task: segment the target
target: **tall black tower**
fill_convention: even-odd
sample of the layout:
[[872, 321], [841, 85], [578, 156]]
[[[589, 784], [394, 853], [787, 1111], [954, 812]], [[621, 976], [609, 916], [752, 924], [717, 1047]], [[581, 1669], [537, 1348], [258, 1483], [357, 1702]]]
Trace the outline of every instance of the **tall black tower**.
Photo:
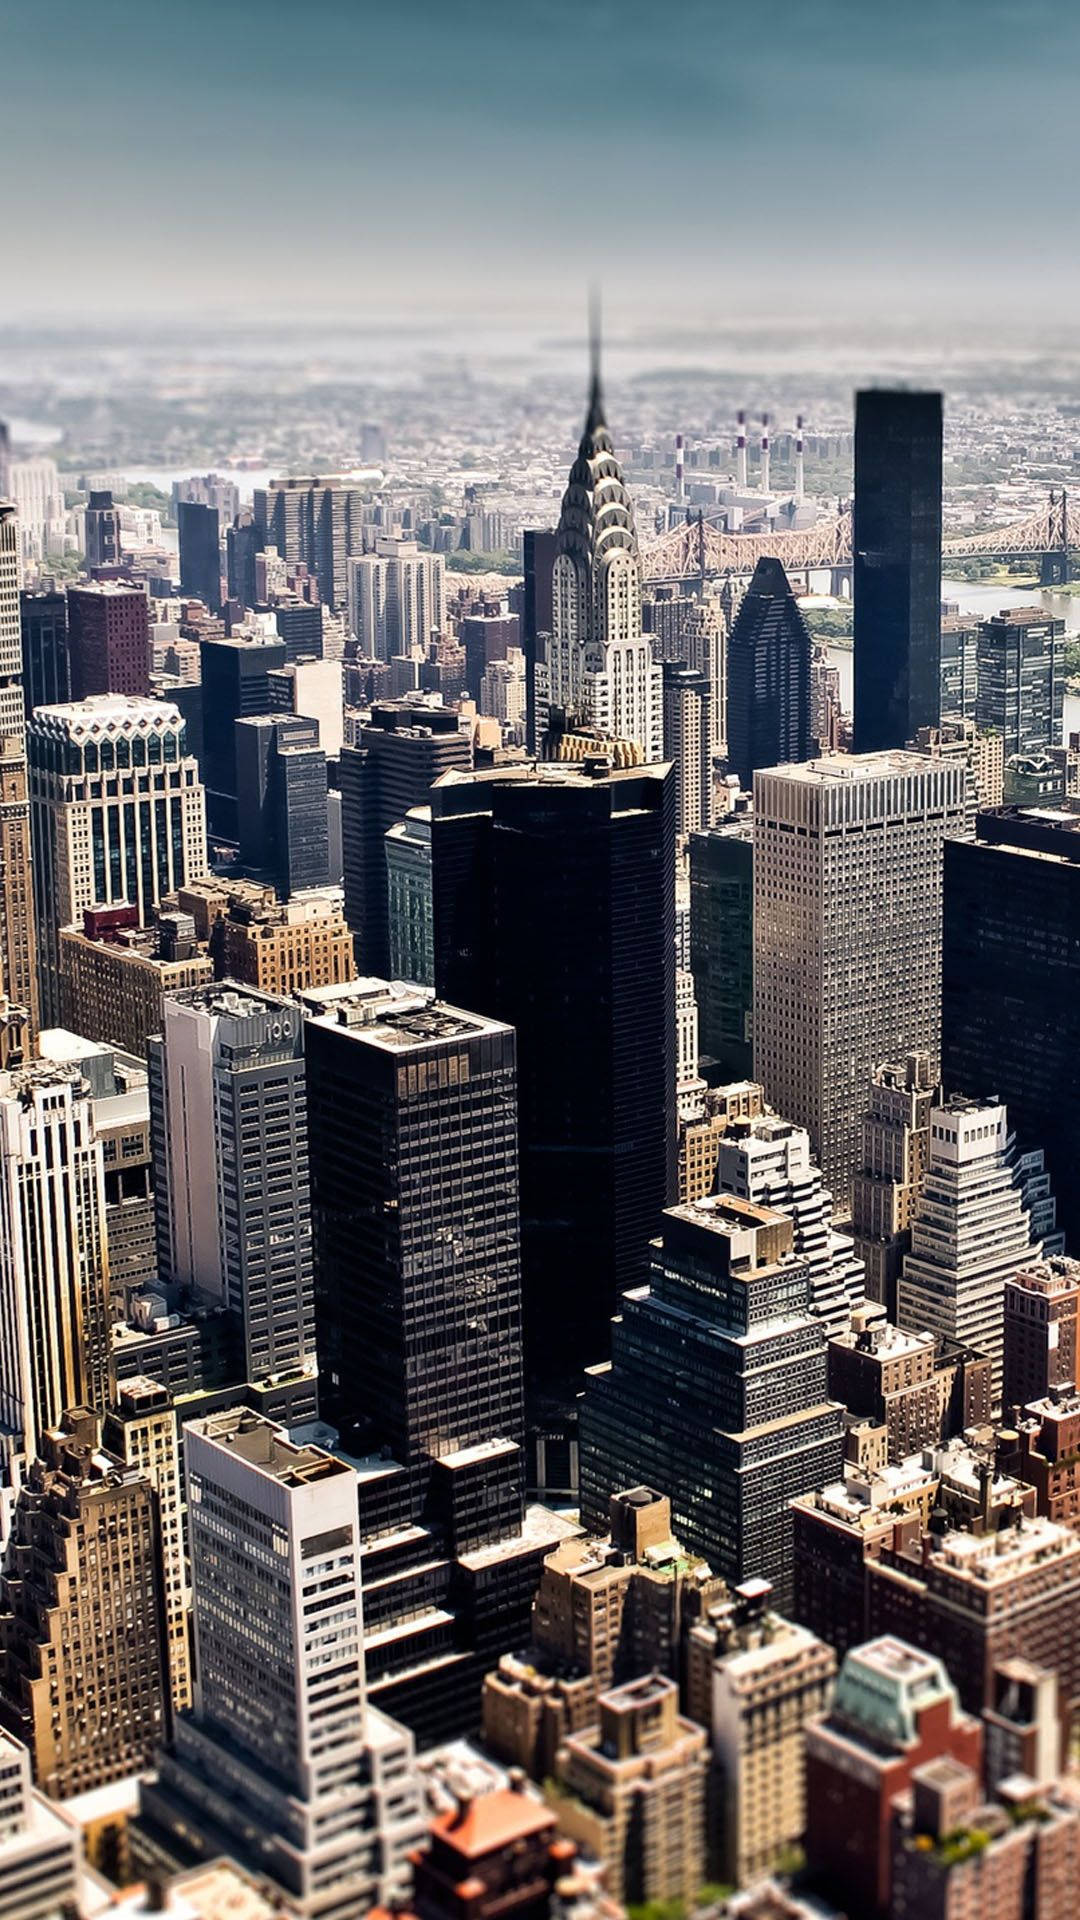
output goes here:
[[[562, 1433], [584, 1366], [606, 1358], [618, 1296], [647, 1277], [649, 1244], [675, 1186], [674, 927], [674, 794], [670, 769], [663, 765], [617, 769], [600, 760], [580, 768], [561, 765], [447, 777], [432, 789], [435, 974], [440, 995], [512, 1024], [517, 1029], [526, 1384], [531, 1426]], [[561, 1484], [560, 1475], [537, 1472], [548, 1485]]]
[[759, 560], [727, 642], [727, 732], [729, 768], [749, 790], [756, 768], [806, 761], [812, 754], [811, 697], [811, 638], [780, 560], [766, 557]]
[[857, 753], [904, 747], [922, 726], [937, 726], [940, 720], [940, 628], [942, 509], [942, 399], [939, 393], [869, 390], [856, 395], [854, 523], [854, 730]]
[[221, 609], [221, 563], [219, 517], [217, 508], [196, 502], [180, 501], [177, 508], [181, 593], [199, 598], [213, 614]]

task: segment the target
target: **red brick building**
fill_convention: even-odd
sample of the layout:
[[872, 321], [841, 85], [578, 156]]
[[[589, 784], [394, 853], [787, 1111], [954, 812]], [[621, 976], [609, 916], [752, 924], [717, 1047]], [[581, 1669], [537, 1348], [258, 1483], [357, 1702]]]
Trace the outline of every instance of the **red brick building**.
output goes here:
[[144, 697], [150, 694], [149, 604], [144, 589], [114, 580], [102, 580], [68, 588], [69, 649], [72, 697], [79, 702], [92, 695], [110, 692]]
[[558, 1833], [554, 1815], [525, 1789], [523, 1777], [513, 1776], [511, 1785], [472, 1797], [462, 1796], [455, 1808], [432, 1821], [429, 1847], [411, 1855], [414, 1879], [410, 1916], [377, 1908], [368, 1915], [370, 1920], [491, 1920], [548, 1920], [551, 1898], [557, 1882], [572, 1870], [577, 1849]]

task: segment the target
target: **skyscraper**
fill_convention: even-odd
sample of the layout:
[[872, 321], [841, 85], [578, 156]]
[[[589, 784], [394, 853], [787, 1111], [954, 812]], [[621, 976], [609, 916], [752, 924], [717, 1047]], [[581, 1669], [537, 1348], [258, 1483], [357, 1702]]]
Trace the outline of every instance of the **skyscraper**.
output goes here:
[[79, 922], [88, 907], [128, 903], [136, 907], [140, 923], [146, 924], [163, 896], [206, 871], [206, 823], [204, 793], [179, 710], [169, 702], [104, 695], [83, 702], [37, 709], [26, 732], [32, 785], [33, 866], [42, 1015], [47, 1026], [61, 1021], [58, 929]]
[[163, 1033], [149, 1042], [149, 1061], [159, 1265], [162, 1280], [181, 1283], [229, 1308], [240, 1331], [243, 1381], [273, 1382], [285, 1394], [292, 1421], [312, 1419], [317, 1406], [312, 1243], [301, 1017], [294, 1005], [226, 983], [182, 992], [165, 1001]]
[[445, 560], [442, 555], [425, 552], [412, 540], [380, 538], [374, 553], [359, 553], [350, 560], [349, 605], [350, 625], [363, 657], [388, 661], [418, 646], [426, 651], [433, 633], [442, 630], [445, 614]]
[[749, 791], [756, 769], [806, 761], [813, 750], [811, 702], [811, 638], [780, 560], [762, 557], [758, 562], [727, 639], [727, 753], [729, 769]]
[[615, 769], [598, 762], [447, 776], [432, 791], [436, 986], [442, 996], [513, 1024], [518, 1041], [526, 1369], [534, 1416], [563, 1419], [583, 1360], [604, 1358], [619, 1293], [646, 1278], [649, 1242], [676, 1187], [673, 821], [670, 771], [665, 767]]
[[39, 1453], [43, 1431], [57, 1425], [66, 1408], [82, 1405], [103, 1413], [109, 1401], [109, 1286], [103, 1155], [93, 1124], [91, 1102], [78, 1070], [40, 1062], [0, 1078], [0, 1424], [10, 1483], [10, 1455], [29, 1460]]
[[942, 615], [941, 624], [941, 718], [958, 717], [975, 721], [976, 715], [978, 621], [973, 615]]
[[147, 1768], [170, 1722], [161, 1552], [155, 1494], [149, 1479], [101, 1449], [97, 1416], [80, 1407], [47, 1432], [16, 1498], [0, 1583], [0, 1719], [31, 1750], [35, 1782], [53, 1797], [67, 1799]]
[[362, 1920], [376, 1900], [399, 1892], [407, 1850], [423, 1833], [410, 1737], [367, 1705], [355, 1470], [313, 1445], [294, 1444], [270, 1422], [239, 1408], [192, 1421], [184, 1429], [192, 1576], [196, 1681], [194, 1711], [176, 1718], [171, 1744], [158, 1756], [157, 1777], [143, 1785], [141, 1823], [178, 1865], [218, 1856], [224, 1843], [247, 1869], [269, 1877], [290, 1920]]
[[69, 653], [72, 695], [78, 701], [101, 695], [149, 696], [150, 687], [149, 605], [145, 589], [110, 578], [68, 588]]
[[219, 613], [221, 605], [221, 562], [219, 516], [216, 507], [198, 502], [179, 501], [176, 508], [179, 533], [180, 592], [201, 600], [213, 614]]
[[239, 719], [236, 724], [237, 822], [241, 861], [270, 880], [284, 900], [299, 891], [327, 885], [329, 875], [326, 755], [319, 743], [318, 722], [298, 716], [266, 714]]
[[388, 899], [390, 977], [426, 985], [434, 985], [433, 883], [432, 874], [432, 831], [430, 806], [411, 809], [404, 819], [391, 827], [386, 836]]
[[978, 839], [946, 847], [943, 950], [942, 1062], [946, 1085], [1004, 1101], [1020, 1140], [1044, 1148], [1068, 1247], [1080, 1248], [1080, 1077], [1075, 1070], [1080, 1051], [1080, 829], [1076, 814], [1016, 809], [978, 815]]
[[173, 1711], [184, 1711], [191, 1703], [191, 1668], [188, 1632], [190, 1594], [187, 1586], [181, 1488], [177, 1441], [177, 1419], [172, 1400], [164, 1385], [137, 1375], [117, 1386], [113, 1405], [104, 1419], [102, 1437], [105, 1450], [127, 1467], [141, 1473], [153, 1487], [157, 1502], [168, 1669]]
[[642, 630], [641, 571], [633, 512], [605, 420], [598, 369], [594, 366], [588, 414], [578, 453], [562, 503], [552, 575], [552, 626], [549, 638], [538, 642], [534, 677], [537, 745], [546, 732], [553, 709], [598, 728], [603, 734], [637, 744], [648, 762], [661, 760], [663, 748], [662, 671]]
[[256, 601], [255, 558], [259, 543], [259, 535], [253, 513], [248, 509], [236, 515], [226, 532], [226, 580], [228, 597], [246, 609], [254, 608]]
[[30, 712], [40, 705], [66, 703], [70, 698], [70, 672], [68, 652], [67, 605], [65, 594], [58, 591], [23, 591], [20, 595], [23, 687], [26, 711]]
[[580, 1414], [582, 1522], [595, 1531], [602, 1525], [611, 1491], [640, 1483], [669, 1490], [675, 1532], [731, 1583], [762, 1577], [773, 1583], [781, 1611], [791, 1606], [793, 1574], [791, 1499], [837, 1477], [842, 1458], [842, 1409], [827, 1398], [825, 1328], [810, 1309], [809, 1264], [793, 1251], [793, 1224], [784, 1215], [725, 1194], [666, 1211], [653, 1251], [650, 1284], [625, 1294], [613, 1330], [611, 1363], [590, 1369]]
[[97, 569], [120, 567], [122, 560], [120, 514], [115, 504], [111, 490], [90, 490], [85, 517], [86, 567], [92, 576]]
[[470, 736], [461, 730], [454, 710], [406, 700], [379, 702], [372, 707], [370, 723], [361, 728], [354, 747], [343, 749], [340, 762], [346, 919], [356, 935], [361, 970], [375, 977], [386, 977], [390, 971], [386, 834], [415, 807], [428, 805], [433, 782], [452, 768], [468, 769], [473, 762]]
[[948, 835], [964, 830], [966, 768], [905, 752], [829, 757], [756, 775], [754, 839], [754, 1015], [755, 1073], [775, 1109], [808, 1130], [818, 1164], [839, 1208], [848, 1206], [860, 1151], [860, 1126], [876, 1067], [918, 1049], [927, 1051], [935, 1068], [940, 1041], [942, 846]]
[[207, 792], [207, 809], [211, 831], [235, 839], [237, 832], [236, 803], [237, 790], [236, 721], [243, 717], [264, 714], [272, 710], [268, 674], [285, 665], [287, 655], [284, 641], [216, 638], [200, 641], [203, 731], [200, 765]]
[[523, 575], [522, 645], [526, 663], [526, 745], [529, 752], [536, 753], [542, 743], [537, 740], [535, 724], [535, 707], [536, 691], [535, 676], [538, 651], [538, 636], [550, 634], [552, 619], [552, 574], [556, 550], [557, 535], [554, 529], [525, 529], [522, 535]]
[[941, 710], [940, 625], [942, 510], [942, 399], [939, 393], [872, 390], [856, 394], [853, 538], [855, 748], [861, 754], [905, 747], [923, 726], [937, 726]]
[[743, 811], [704, 832], [691, 834], [689, 845], [690, 905], [690, 960], [699, 1012], [700, 1053], [718, 1082], [750, 1079], [753, 1071], [753, 822], [751, 813]]
[[1013, 1419], [1013, 1410], [1053, 1395], [1056, 1389], [1076, 1388], [1080, 1361], [1080, 1262], [1059, 1256], [1025, 1263], [1004, 1286], [1003, 1369], [1002, 1407], [1005, 1420]]
[[25, 1009], [30, 1044], [37, 1029], [38, 1009], [36, 938], [32, 874], [25, 714], [22, 681], [18, 530], [14, 508], [0, 499], [0, 798], [0, 992], [11, 1006]]
[[1065, 679], [1065, 620], [1052, 617], [1037, 605], [1027, 608], [1008, 608], [979, 626], [977, 646], [977, 693], [974, 716], [979, 730], [993, 730], [1002, 737], [1004, 759], [1017, 754], [1037, 754], [1062, 744]]
[[903, 1064], [884, 1063], [872, 1074], [867, 1110], [863, 1118], [860, 1160], [852, 1185], [852, 1220], [855, 1250], [865, 1265], [867, 1297], [883, 1305], [888, 1321], [896, 1323], [898, 1283], [903, 1255], [909, 1249], [911, 1220], [927, 1164], [931, 1110], [938, 1096], [928, 1054], [912, 1053]]
[[345, 476], [271, 480], [269, 488], [255, 490], [253, 507], [260, 551], [273, 546], [288, 566], [304, 563], [317, 578], [321, 600], [336, 612], [346, 608], [349, 589], [349, 556], [363, 552], [364, 487]]
[[680, 840], [697, 831], [710, 827], [713, 820], [712, 687], [704, 674], [675, 662], [663, 665], [663, 751], [665, 760], [671, 764], [675, 791], [676, 832]]
[[1003, 1371], [1005, 1284], [1040, 1254], [1061, 1252], [1062, 1240], [1055, 1230], [1055, 1211], [1041, 1152], [1018, 1153], [1003, 1106], [954, 1096], [931, 1109], [927, 1166], [912, 1217], [910, 1251], [904, 1255], [898, 1289], [898, 1325], [913, 1330], [927, 1329], [968, 1346], [993, 1361], [994, 1402], [1000, 1402]]
[[78, 1832], [73, 1822], [50, 1805], [47, 1798], [32, 1788], [29, 1752], [24, 1745], [0, 1730], [0, 1913], [4, 1920], [55, 1920], [55, 1916], [76, 1902], [79, 1859]]

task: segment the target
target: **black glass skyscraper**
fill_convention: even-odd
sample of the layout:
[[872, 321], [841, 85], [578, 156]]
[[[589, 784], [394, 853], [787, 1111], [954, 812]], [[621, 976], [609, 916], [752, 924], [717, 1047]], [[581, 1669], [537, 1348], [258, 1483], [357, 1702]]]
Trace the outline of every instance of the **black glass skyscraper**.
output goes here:
[[215, 614], [221, 609], [221, 563], [219, 517], [217, 508], [196, 502], [180, 501], [177, 506], [179, 537], [180, 593], [198, 598]]
[[605, 1358], [618, 1295], [646, 1277], [649, 1240], [675, 1185], [674, 1060], [674, 821], [671, 770], [662, 765], [613, 771], [601, 760], [593, 767], [556, 766], [447, 777], [432, 789], [433, 887], [436, 985], [443, 996], [515, 1025], [518, 1045], [526, 1374], [533, 1418], [562, 1418], [584, 1364]]
[[805, 761], [811, 756], [811, 638], [780, 560], [773, 558], [760, 559], [739, 609], [727, 642], [727, 735], [729, 768], [749, 790], [755, 769]]
[[227, 581], [228, 597], [247, 609], [256, 605], [256, 582], [255, 559], [261, 545], [261, 536], [252, 512], [247, 509], [236, 516], [226, 533]]
[[283, 641], [247, 641], [217, 638], [200, 641], [202, 700], [202, 750], [200, 764], [207, 791], [208, 820], [211, 832], [234, 838], [237, 832], [237, 756], [236, 721], [242, 717], [267, 714], [272, 707], [268, 678], [269, 671], [284, 666], [287, 652]]
[[61, 591], [23, 591], [20, 595], [23, 688], [25, 709], [28, 714], [41, 705], [65, 704], [71, 697], [66, 598]]
[[853, 525], [854, 652], [854, 738], [857, 753], [904, 747], [922, 727], [940, 724], [940, 631], [942, 508], [942, 399], [939, 393], [869, 390], [856, 395], [854, 520]]
[[946, 841], [944, 875], [942, 1068], [945, 1085], [974, 1097], [1004, 1101], [1021, 1142], [1043, 1146], [1069, 1253], [1080, 1253], [1080, 980], [1080, 827], [1074, 814], [1009, 808], [978, 815], [976, 841]]
[[266, 714], [241, 719], [236, 723], [237, 827], [241, 860], [273, 882], [283, 900], [304, 889], [327, 885], [329, 874], [326, 755], [319, 746], [318, 722], [301, 716]]

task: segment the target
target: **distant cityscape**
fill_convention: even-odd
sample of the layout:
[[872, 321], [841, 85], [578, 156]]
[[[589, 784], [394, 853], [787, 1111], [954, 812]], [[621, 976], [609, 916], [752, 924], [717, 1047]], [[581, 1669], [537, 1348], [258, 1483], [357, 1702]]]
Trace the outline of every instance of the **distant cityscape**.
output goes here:
[[739, 362], [717, 379], [593, 324], [587, 348], [543, 341], [477, 373], [431, 343], [346, 386], [327, 339], [321, 374], [262, 345], [180, 379], [181, 344], [131, 355], [120, 383], [90, 339], [13, 351], [0, 399], [0, 1219], [0, 1915], [5, 1920], [692, 1920], [1061, 1919], [1080, 1863], [1080, 599], [1080, 413], [1050, 361], [1018, 383], [972, 348], [949, 387], [837, 373], [815, 343], [773, 374]]

